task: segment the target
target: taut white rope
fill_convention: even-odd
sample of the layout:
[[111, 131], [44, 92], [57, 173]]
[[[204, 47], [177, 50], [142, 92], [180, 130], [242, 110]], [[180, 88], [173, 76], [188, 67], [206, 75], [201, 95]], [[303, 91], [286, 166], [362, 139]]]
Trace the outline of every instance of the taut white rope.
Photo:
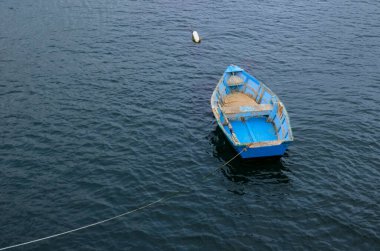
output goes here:
[[146, 208], [163, 201], [168, 199], [171, 197], [164, 197], [150, 203], [140, 207], [124, 213], [113, 217], [111, 218], [87, 225], [74, 229], [60, 233], [34, 240], [9, 246], [8, 247], [0, 248], [0, 250], [5, 250], [30, 244], [44, 240], [50, 239], [53, 238], [64, 235], [81, 230], [87, 228], [104, 223], [121, 217]]
[[[152, 206], [161, 202], [163, 202], [181, 194], [183, 194], [192, 191], [188, 189], [183, 189], [176, 192], [174, 192], [157, 200], [144, 205], [134, 209], [118, 215], [107, 219], [90, 224], [77, 228], [56, 234], [41, 238], [30, 241], [17, 244], [1, 248], [0, 247], [0, 251], [14, 248], [27, 245], [30, 244], [57, 237], [71, 233], [76, 232], [80, 230], [88, 228], [119, 218], [144, 209]], [[245, 147], [242, 151], [237, 154], [232, 158], [216, 169], [216, 170], [221, 168], [225, 166], [238, 156], [244, 151], [247, 149]], [[213, 172], [210, 172], [210, 174], [206, 176], [202, 179], [203, 181], [210, 177]]]

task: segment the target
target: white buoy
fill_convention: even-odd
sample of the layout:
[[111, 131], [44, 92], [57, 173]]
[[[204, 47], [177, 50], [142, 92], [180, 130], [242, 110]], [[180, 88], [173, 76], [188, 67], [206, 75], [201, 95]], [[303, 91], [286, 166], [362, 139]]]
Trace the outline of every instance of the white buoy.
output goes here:
[[197, 31], [193, 31], [192, 34], [192, 39], [194, 43], [200, 43], [201, 41], [201, 39]]

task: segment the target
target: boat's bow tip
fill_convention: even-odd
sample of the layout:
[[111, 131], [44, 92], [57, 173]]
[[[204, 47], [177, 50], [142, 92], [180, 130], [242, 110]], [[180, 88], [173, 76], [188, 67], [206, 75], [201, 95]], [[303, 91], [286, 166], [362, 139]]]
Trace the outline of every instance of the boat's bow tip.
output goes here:
[[232, 64], [231, 64], [226, 68], [225, 72], [227, 73], [240, 72], [244, 71], [243, 70], [243, 69], [236, 65]]

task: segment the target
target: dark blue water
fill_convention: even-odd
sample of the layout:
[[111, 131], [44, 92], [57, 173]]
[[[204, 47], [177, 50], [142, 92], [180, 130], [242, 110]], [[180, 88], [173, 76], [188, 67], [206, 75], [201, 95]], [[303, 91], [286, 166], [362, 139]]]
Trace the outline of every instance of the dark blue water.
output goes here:
[[[380, 111], [380, 3], [376, 1], [274, 1], [165, 1], [1, 0], [0, 8], [0, 247], [6, 246], [61, 232], [113, 216], [157, 199], [179, 189], [191, 186], [194, 191], [115, 221], [22, 248], [28, 250], [380, 250]], [[235, 154], [215, 124], [209, 102], [212, 91], [226, 66], [232, 63], [239, 65], [267, 84], [284, 101], [291, 119], [295, 141], [281, 160], [245, 161], [237, 159], [204, 182], [202, 177], [224, 163]], [[200, 46], [191, 43], [191, 29], [197, 30], [204, 39]]]

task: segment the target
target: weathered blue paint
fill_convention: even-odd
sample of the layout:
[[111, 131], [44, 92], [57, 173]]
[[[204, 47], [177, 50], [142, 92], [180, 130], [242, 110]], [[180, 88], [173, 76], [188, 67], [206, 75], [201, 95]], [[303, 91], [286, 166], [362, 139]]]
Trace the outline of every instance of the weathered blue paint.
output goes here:
[[229, 65], [225, 71], [226, 73], [237, 72], [241, 72], [244, 70], [239, 67], [235, 65], [230, 65], [230, 67]]
[[[265, 157], [282, 156], [285, 152], [288, 147], [289, 143], [286, 142], [279, 145], [273, 146], [262, 147], [254, 148], [248, 148], [247, 151], [244, 151], [239, 155], [243, 158], [252, 158]], [[240, 152], [245, 148], [241, 146], [235, 147], [234, 145], [234, 147], [237, 152]]]
[[[213, 93], [211, 99], [211, 106], [215, 117], [219, 126], [237, 152], [247, 149], [241, 153], [241, 158], [251, 158], [275, 156], [282, 156], [290, 144], [293, 140], [293, 136], [288, 115], [284, 105], [274, 93], [265, 85], [239, 67], [231, 64], [224, 73]], [[228, 95], [239, 92], [245, 94], [257, 102], [256, 106], [241, 105], [238, 110], [228, 114], [224, 113], [223, 101]], [[228, 81], [231, 76], [240, 78], [238, 82], [231, 84], [232, 81]]]

